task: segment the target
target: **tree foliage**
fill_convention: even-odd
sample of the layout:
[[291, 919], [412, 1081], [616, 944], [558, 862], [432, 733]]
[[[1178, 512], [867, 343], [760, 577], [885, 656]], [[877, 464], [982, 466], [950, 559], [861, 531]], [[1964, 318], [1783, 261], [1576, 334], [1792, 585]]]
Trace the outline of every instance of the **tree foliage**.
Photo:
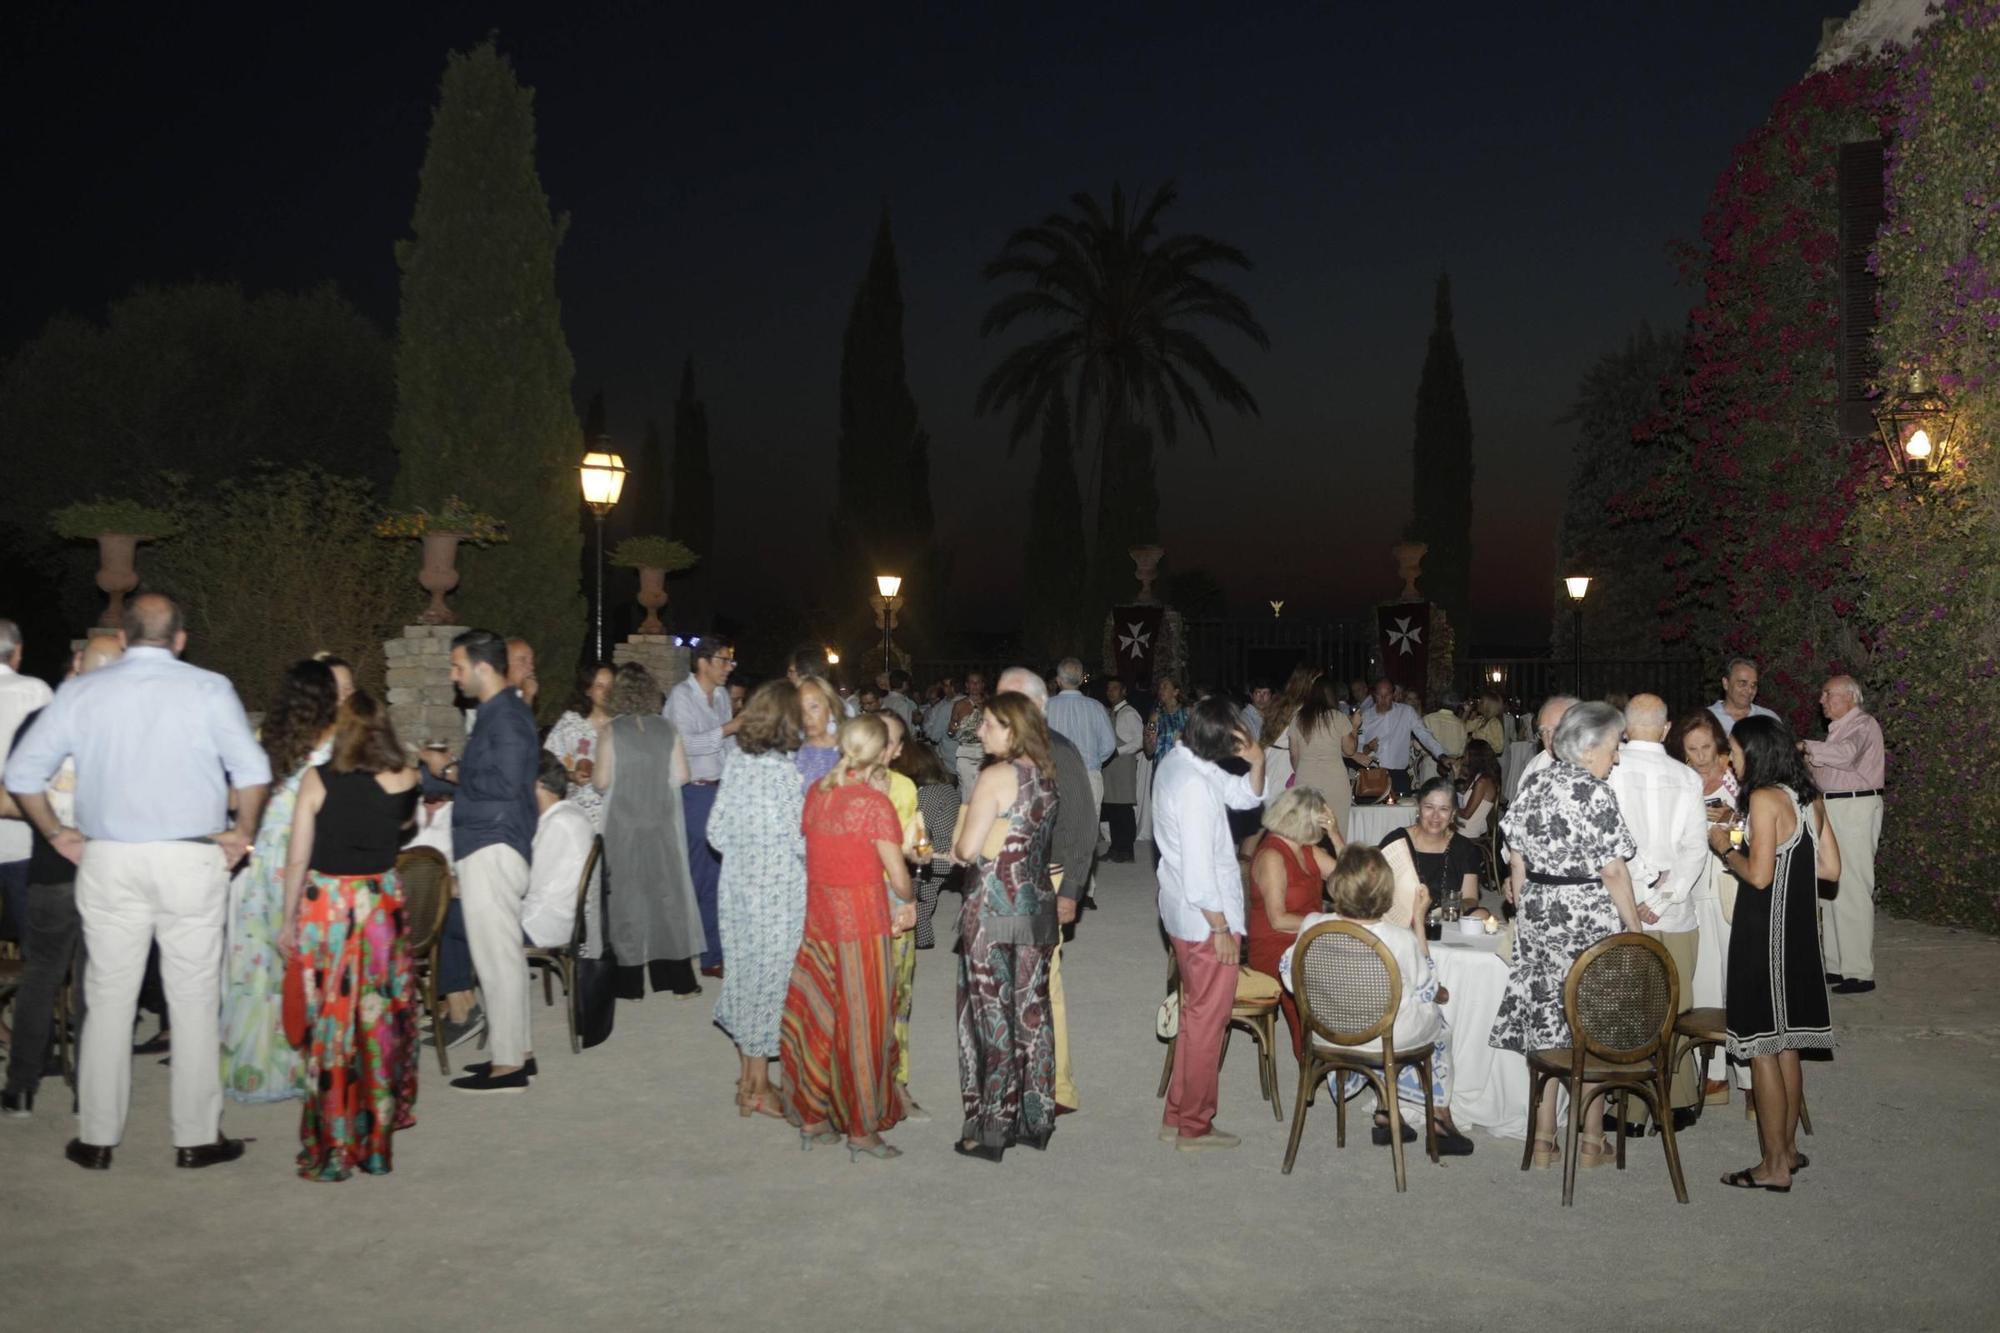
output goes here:
[[0, 373], [0, 439], [24, 450], [31, 441], [34, 466], [9, 466], [0, 493], [0, 518], [31, 537], [44, 536], [48, 511], [82, 495], [152, 503], [158, 478], [171, 470], [201, 488], [237, 475], [252, 461], [310, 459], [374, 485], [386, 484], [395, 467], [388, 429], [395, 395], [390, 349], [383, 334], [330, 286], [299, 294], [268, 293], [250, 298], [231, 284], [194, 283], [139, 289], [111, 304], [102, 323], [60, 315], [14, 354]]
[[869, 641], [871, 630], [860, 614], [878, 573], [902, 576], [910, 606], [905, 648], [935, 631], [934, 613], [941, 605], [942, 567], [935, 550], [929, 482], [928, 444], [907, 379], [903, 333], [904, 308], [892, 233], [886, 211], [876, 233], [868, 267], [854, 297], [844, 338], [840, 375], [839, 420], [828, 602], [836, 608], [855, 607], [855, 613], [842, 624], [842, 640], [855, 644]]
[[1052, 662], [1070, 654], [1090, 658], [1098, 637], [1090, 623], [1084, 589], [1075, 574], [1086, 553], [1080, 496], [1070, 435], [1071, 422], [1067, 404], [1060, 394], [1052, 398], [1046, 411], [1032, 487], [1024, 557], [1024, 604], [1023, 639], [1032, 660]]
[[382, 513], [367, 482], [306, 465], [285, 469], [260, 463], [212, 487], [177, 486], [169, 495], [181, 535], [147, 547], [139, 569], [147, 586], [174, 594], [184, 606], [189, 634], [189, 659], [231, 677], [248, 708], [262, 708], [286, 665], [319, 651], [332, 651], [351, 662], [359, 685], [379, 692], [384, 662], [382, 644], [422, 603], [415, 546], [374, 535]]
[[[703, 555], [713, 552], [715, 531], [715, 489], [706, 404], [697, 394], [694, 362], [691, 355], [685, 360], [680, 389], [675, 404], [670, 517], [664, 530]], [[713, 574], [698, 568], [677, 581], [673, 595], [680, 608], [671, 615], [674, 625], [698, 629], [712, 628], [715, 614]]]
[[536, 172], [533, 97], [490, 41], [448, 57], [420, 179], [410, 236], [396, 245], [402, 280], [396, 366], [397, 396], [394, 435], [402, 459], [394, 493], [403, 504], [432, 503], [452, 492], [506, 520], [512, 539], [507, 545], [465, 553], [455, 609], [465, 621], [530, 639], [548, 670], [576, 661], [584, 638], [586, 604], [577, 582], [582, 550], [575, 469], [583, 443], [570, 394], [574, 365], [562, 330], [554, 264], [566, 221], [552, 216]]
[[1422, 575], [1425, 593], [1461, 624], [1470, 607], [1472, 501], [1473, 497], [1473, 433], [1463, 369], [1453, 330], [1449, 277], [1440, 273], [1435, 290], [1434, 320], [1417, 392], [1413, 451], [1413, 514], [1407, 530], [1410, 539], [1428, 544]]
[[1948, 393], [1959, 415], [1941, 476], [1921, 500], [1877, 472], [1860, 491], [1846, 530], [1862, 588], [1860, 613], [1872, 627], [1869, 706], [1883, 725], [1890, 756], [1882, 841], [1877, 855], [1878, 901], [1891, 912], [2000, 933], [2000, 797], [1988, 779], [2000, 762], [2000, 450], [2000, 172], [1991, 122], [2000, 60], [2000, 9], [1952, 1], [1919, 34], [1897, 69], [1899, 100], [1885, 183], [1887, 217], [1877, 244], [1883, 316], [1878, 333], [1884, 368], [1921, 370]]
[[[1583, 375], [1574, 404], [1561, 421], [1576, 428], [1570, 480], [1558, 538], [1558, 573], [1586, 573], [1594, 578], [1585, 627], [1586, 651], [1599, 659], [1645, 659], [1663, 656], [1662, 617], [1671, 607], [1672, 581], [1661, 559], [1662, 545], [1671, 538], [1672, 526], [1658, 514], [1634, 510], [1628, 497], [1650, 486], [1669, 455], [1658, 439], [1676, 400], [1684, 362], [1681, 339], [1661, 336], [1643, 324], [1622, 348], [1605, 354]], [[1574, 655], [1572, 621], [1564, 594], [1554, 619], [1553, 653], [1559, 661]]]
[[987, 280], [1018, 285], [990, 307], [981, 323], [981, 336], [1003, 334], [1023, 323], [1040, 327], [1037, 336], [1005, 353], [983, 381], [975, 403], [979, 413], [1011, 413], [1010, 442], [1016, 444], [1044, 418], [1054, 400], [1065, 401], [1073, 414], [1072, 438], [1087, 444], [1092, 485], [1084, 500], [1096, 509], [1090, 584], [1097, 614], [1121, 579], [1129, 531], [1156, 522], [1130, 515], [1157, 511], [1116, 492], [1140, 479], [1153, 489], [1151, 447], [1173, 445], [1184, 418], [1214, 447], [1209, 401], [1254, 417], [1256, 398], [1206, 341], [1201, 330], [1215, 326], [1241, 334], [1263, 350], [1269, 338], [1246, 301], [1211, 274], [1218, 269], [1249, 270], [1251, 260], [1237, 247], [1201, 234], [1161, 235], [1160, 218], [1178, 199], [1170, 182], [1132, 205], [1115, 184], [1108, 207], [1084, 192], [1072, 197], [1073, 211], [1015, 231], [982, 271]]

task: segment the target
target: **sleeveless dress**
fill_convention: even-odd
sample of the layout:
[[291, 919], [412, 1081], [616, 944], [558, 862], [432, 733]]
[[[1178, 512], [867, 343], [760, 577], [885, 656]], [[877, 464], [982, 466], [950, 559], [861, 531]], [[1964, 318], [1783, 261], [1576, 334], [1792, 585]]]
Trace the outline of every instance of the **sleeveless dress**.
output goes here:
[[1295, 774], [1294, 786], [1318, 789], [1337, 822], [1342, 828], [1352, 803], [1352, 783], [1345, 764], [1343, 741], [1353, 730], [1350, 719], [1336, 711], [1323, 716], [1309, 735], [1297, 722], [1292, 729], [1291, 754]]
[[1728, 949], [1726, 1004], [1729, 1054], [1740, 1059], [1772, 1055], [1787, 1049], [1832, 1049], [1834, 1043], [1817, 926], [1816, 871], [1818, 833], [1810, 809], [1802, 808], [1795, 794], [1782, 786], [1796, 819], [1793, 834], [1776, 851], [1773, 881], [1766, 892], [1742, 884], [1737, 891]]
[[806, 794], [803, 817], [807, 885], [804, 932], [793, 966], [779, 1032], [788, 1119], [800, 1126], [826, 1124], [854, 1139], [893, 1127], [905, 1114], [892, 1077], [898, 1059], [893, 1022], [894, 985], [889, 911], [878, 841], [901, 844], [901, 828], [888, 797], [863, 783], [848, 783], [829, 791], [816, 786]]
[[408, 957], [404, 903], [394, 870], [404, 822], [414, 815], [419, 790], [388, 794], [367, 771], [338, 774], [324, 764], [318, 770], [327, 793], [316, 819], [311, 869], [298, 906], [298, 950], [303, 961], [308, 1029], [303, 1061], [307, 1087], [301, 1119], [297, 1174], [313, 1181], [344, 1181], [353, 1169], [379, 1175], [391, 1171], [393, 1132], [413, 1126], [417, 1084], [417, 998]]
[[305, 763], [274, 788], [260, 819], [256, 841], [245, 869], [231, 880], [227, 947], [220, 1019], [220, 1073], [224, 1091], [231, 1100], [242, 1103], [282, 1101], [305, 1093], [304, 1073], [298, 1052], [282, 1037], [282, 982], [285, 964], [274, 943], [284, 915], [283, 878], [300, 784], [307, 769], [325, 763], [333, 749], [330, 741], [314, 749]]
[[617, 716], [610, 725], [612, 775], [602, 820], [606, 939], [625, 977], [623, 996], [638, 999], [643, 992], [636, 968], [660, 964], [653, 972], [656, 991], [666, 982], [681, 994], [699, 990], [688, 967], [671, 967], [702, 954], [709, 943], [700, 915], [687, 849], [683, 803], [673, 777], [673, 751], [679, 735], [673, 723], [659, 716], [628, 714]]
[[[1293, 852], [1274, 834], [1266, 834], [1258, 849], [1259, 855], [1268, 848], [1280, 857], [1286, 872], [1284, 903], [1286, 914], [1303, 917], [1321, 911], [1323, 886], [1308, 848]], [[1274, 979], [1279, 978], [1281, 961], [1297, 940], [1296, 932], [1278, 930], [1270, 925], [1262, 895], [1253, 883], [1248, 894], [1246, 961], [1249, 967]], [[1295, 1056], [1302, 1052], [1302, 1034], [1292, 991], [1280, 988], [1280, 1004], [1291, 1032]]]
[[964, 1121], [959, 1138], [1002, 1149], [1023, 1141], [1045, 1146], [1054, 1126], [1054, 1046], [1049, 997], [1049, 963], [1060, 936], [1047, 866], [1057, 807], [1056, 785], [1028, 759], [1014, 759], [1017, 796], [1005, 815], [1004, 840], [996, 857], [983, 857], [968, 869], [961, 921], [956, 1013]]

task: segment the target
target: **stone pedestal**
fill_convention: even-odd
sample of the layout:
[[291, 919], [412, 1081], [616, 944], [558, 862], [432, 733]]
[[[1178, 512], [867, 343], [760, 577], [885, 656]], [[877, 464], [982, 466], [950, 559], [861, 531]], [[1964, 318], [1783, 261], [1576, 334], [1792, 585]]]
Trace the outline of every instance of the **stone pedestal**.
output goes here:
[[670, 691], [690, 673], [689, 651], [667, 635], [635, 634], [613, 647], [613, 664], [621, 666], [628, 662], [637, 662], [651, 672], [663, 691]]
[[413, 749], [434, 740], [445, 741], [455, 756], [464, 748], [465, 726], [462, 713], [455, 704], [456, 690], [450, 679], [450, 641], [465, 630], [460, 626], [420, 624], [405, 626], [400, 636], [383, 643], [386, 662], [386, 693], [390, 719], [401, 742]]

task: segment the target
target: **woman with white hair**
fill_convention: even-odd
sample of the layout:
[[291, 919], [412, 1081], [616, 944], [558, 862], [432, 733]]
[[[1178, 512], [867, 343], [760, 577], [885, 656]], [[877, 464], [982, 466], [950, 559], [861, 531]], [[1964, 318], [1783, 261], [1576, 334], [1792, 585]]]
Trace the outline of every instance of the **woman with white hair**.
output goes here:
[[[1507, 897], [1518, 906], [1515, 964], [1489, 1039], [1493, 1047], [1523, 1053], [1572, 1045], [1562, 1001], [1565, 980], [1576, 959], [1597, 941], [1618, 932], [1640, 930], [1628, 864], [1638, 850], [1606, 778], [1616, 762], [1624, 725], [1622, 714], [1604, 703], [1576, 703], [1555, 728], [1552, 741], [1554, 763], [1527, 778], [1501, 822], [1511, 861]], [[1555, 1166], [1560, 1154], [1556, 1132], [1556, 1083], [1550, 1080], [1535, 1115], [1533, 1161], [1537, 1167]], [[1578, 1166], [1595, 1168], [1612, 1160], [1601, 1130], [1601, 1098], [1591, 1098], [1583, 1114]]]

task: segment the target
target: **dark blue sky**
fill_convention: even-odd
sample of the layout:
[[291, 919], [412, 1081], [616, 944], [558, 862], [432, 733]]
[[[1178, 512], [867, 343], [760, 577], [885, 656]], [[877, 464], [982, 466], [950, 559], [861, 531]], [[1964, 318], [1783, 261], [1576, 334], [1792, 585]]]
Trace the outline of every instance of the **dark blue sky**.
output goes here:
[[303, 19], [77, 7], [0, 18], [14, 259], [0, 340], [10, 348], [58, 309], [94, 314], [138, 280], [235, 279], [255, 290], [330, 279], [389, 328], [397, 289], [391, 244], [405, 232], [443, 54], [493, 29], [538, 97], [541, 176], [555, 206], [573, 215], [559, 274], [580, 402], [603, 387], [614, 433], [635, 445], [647, 416], [669, 421], [681, 358], [694, 354], [718, 452], [718, 550], [724, 594], [746, 609], [819, 547], [831, 491], [840, 332], [882, 202], [890, 204], [903, 268], [911, 381], [933, 444], [939, 526], [956, 551], [961, 621], [1009, 624], [1018, 606], [1029, 451], [1008, 463], [1001, 422], [972, 416], [976, 382], [1001, 349], [976, 335], [990, 292], [977, 273], [1011, 228], [1063, 206], [1071, 192], [1178, 180], [1183, 200], [1168, 225], [1230, 239], [1258, 264], [1240, 283], [1273, 338], [1269, 354], [1222, 335], [1217, 345], [1259, 396], [1262, 419], [1220, 418], [1215, 454], [1188, 438], [1162, 462], [1163, 526], [1170, 563], [1210, 569], [1244, 613], [1283, 595], [1290, 614], [1349, 613], [1395, 590], [1388, 547], [1408, 516], [1410, 420], [1439, 264], [1450, 268], [1477, 443], [1475, 633], [1515, 640], [1543, 633], [1555, 577], [1552, 547], [1571, 439], [1560, 418], [1583, 369], [1644, 319], [1677, 328], [1689, 303], [1666, 247], [1694, 236], [1715, 176], [1782, 89], [1804, 73], [1833, 0], [1602, 5], [1010, 6], [1005, 11], [723, 12], [723, 6], [459, 7], [337, 8]]

